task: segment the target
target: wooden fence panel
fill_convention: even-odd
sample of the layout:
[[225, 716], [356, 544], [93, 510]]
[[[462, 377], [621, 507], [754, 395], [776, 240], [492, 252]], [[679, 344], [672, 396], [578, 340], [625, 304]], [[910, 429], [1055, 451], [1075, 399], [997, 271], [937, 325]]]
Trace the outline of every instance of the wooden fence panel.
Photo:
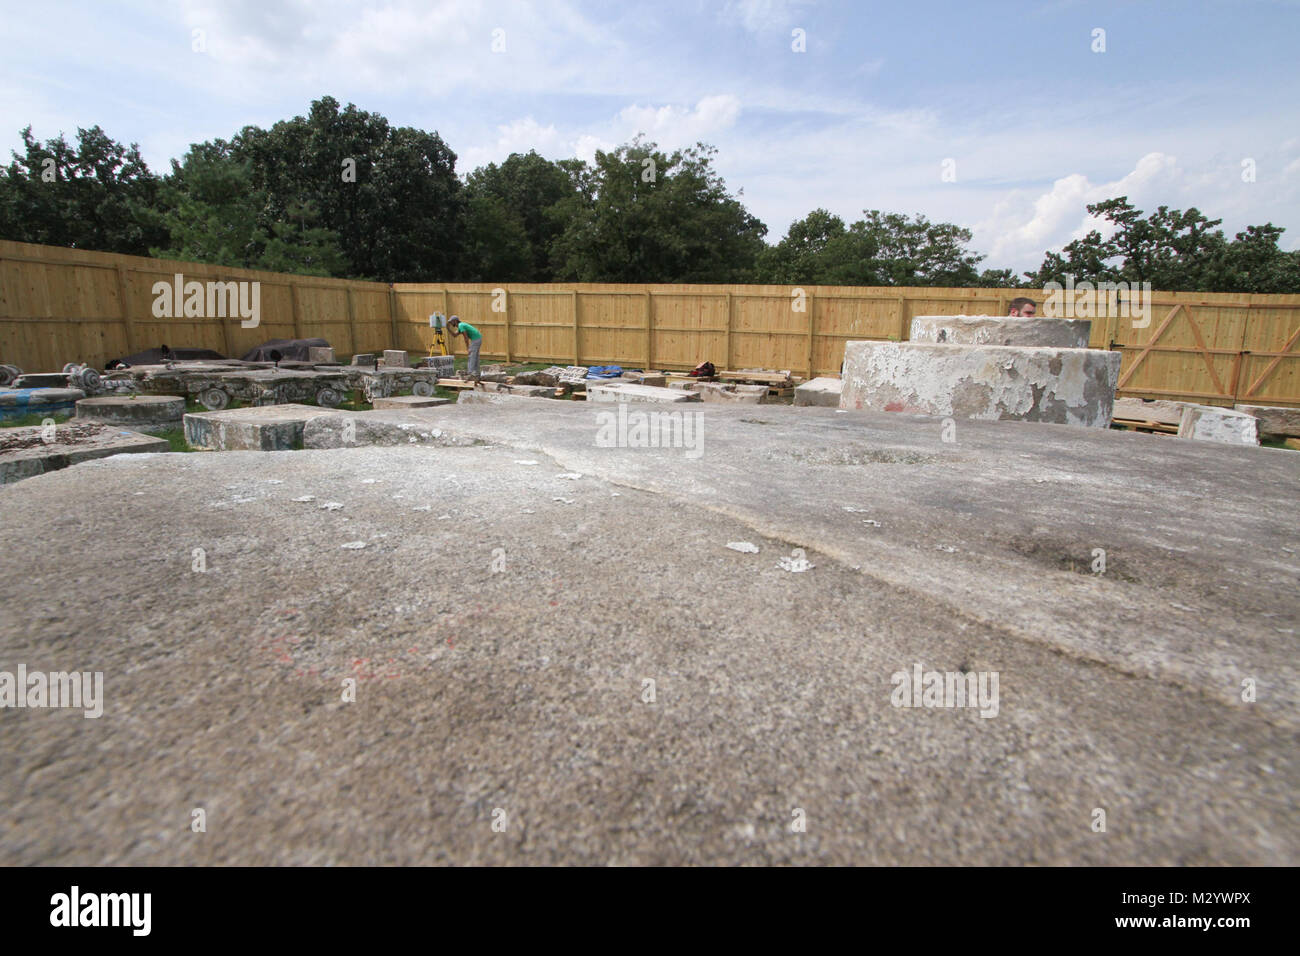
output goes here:
[[[208, 348], [237, 357], [270, 338], [324, 337], [341, 357], [395, 347], [425, 353], [431, 344], [430, 313], [458, 314], [484, 333], [485, 360], [686, 369], [708, 359], [720, 368], [787, 368], [799, 375], [838, 374], [848, 340], [905, 340], [914, 315], [1005, 314], [1011, 297], [1028, 294], [1045, 314], [1046, 293], [1040, 290], [725, 285], [382, 283], [309, 277], [0, 241], [0, 360], [33, 371], [57, 370], [71, 360], [102, 366], [107, 360], [160, 344]], [[1121, 394], [1228, 404], [1239, 402], [1300, 406], [1300, 295], [1157, 293], [1153, 295], [1151, 324], [1137, 329], [1128, 317], [1094, 318], [1090, 345], [1122, 352]], [[186, 280], [260, 283], [261, 322], [257, 328], [243, 329], [239, 316], [155, 316], [155, 283], [172, 283], [177, 272]]]

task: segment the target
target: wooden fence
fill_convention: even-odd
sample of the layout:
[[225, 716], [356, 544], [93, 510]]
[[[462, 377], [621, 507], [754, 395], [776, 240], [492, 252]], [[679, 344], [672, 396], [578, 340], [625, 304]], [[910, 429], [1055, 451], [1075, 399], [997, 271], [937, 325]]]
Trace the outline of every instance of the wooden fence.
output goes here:
[[[423, 353], [433, 338], [427, 321], [432, 313], [457, 314], [484, 332], [484, 359], [685, 370], [707, 359], [720, 368], [776, 368], [806, 376], [839, 374], [845, 342], [857, 339], [906, 340], [912, 316], [928, 314], [1005, 314], [1011, 297], [1028, 294], [1044, 309], [1043, 290], [707, 285], [379, 283], [295, 276], [0, 241], [0, 361], [32, 370], [57, 370], [70, 360], [102, 366], [106, 360], [160, 344], [208, 348], [236, 357], [269, 338], [324, 337], [344, 356], [395, 347]], [[1091, 346], [1122, 351], [1121, 393], [1221, 404], [1244, 403], [1300, 406], [1300, 295], [1157, 293], [1152, 295], [1150, 323], [1143, 327], [1116, 315], [1093, 320]], [[261, 321], [257, 328], [242, 328], [239, 318], [155, 317], [153, 284], [172, 281], [177, 273], [195, 281], [260, 281]]]

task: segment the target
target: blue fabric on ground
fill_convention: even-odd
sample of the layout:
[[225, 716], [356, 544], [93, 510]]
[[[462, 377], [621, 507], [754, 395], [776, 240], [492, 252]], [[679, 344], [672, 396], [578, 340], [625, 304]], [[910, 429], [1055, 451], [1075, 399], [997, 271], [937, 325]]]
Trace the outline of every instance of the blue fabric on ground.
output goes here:
[[621, 377], [623, 371], [621, 367], [616, 365], [609, 366], [598, 366], [588, 368], [587, 379], [608, 379]]

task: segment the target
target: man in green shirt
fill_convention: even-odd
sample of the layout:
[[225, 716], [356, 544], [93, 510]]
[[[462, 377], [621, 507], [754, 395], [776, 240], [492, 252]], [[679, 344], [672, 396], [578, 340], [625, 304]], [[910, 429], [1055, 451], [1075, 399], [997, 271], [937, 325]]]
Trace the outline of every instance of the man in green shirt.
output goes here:
[[448, 321], [448, 329], [452, 337], [459, 335], [465, 338], [468, 350], [467, 373], [470, 378], [477, 382], [480, 376], [479, 365], [479, 354], [482, 342], [482, 335], [476, 328], [467, 322], [463, 322], [456, 316], [452, 316]]

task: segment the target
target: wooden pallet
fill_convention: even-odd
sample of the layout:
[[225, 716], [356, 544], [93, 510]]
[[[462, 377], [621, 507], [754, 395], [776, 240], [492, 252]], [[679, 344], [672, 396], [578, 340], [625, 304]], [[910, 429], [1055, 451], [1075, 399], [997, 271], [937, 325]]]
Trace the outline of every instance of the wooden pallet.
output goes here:
[[1177, 435], [1180, 426], [1172, 424], [1147, 420], [1113, 418], [1111, 423], [1116, 427], [1129, 430]]

